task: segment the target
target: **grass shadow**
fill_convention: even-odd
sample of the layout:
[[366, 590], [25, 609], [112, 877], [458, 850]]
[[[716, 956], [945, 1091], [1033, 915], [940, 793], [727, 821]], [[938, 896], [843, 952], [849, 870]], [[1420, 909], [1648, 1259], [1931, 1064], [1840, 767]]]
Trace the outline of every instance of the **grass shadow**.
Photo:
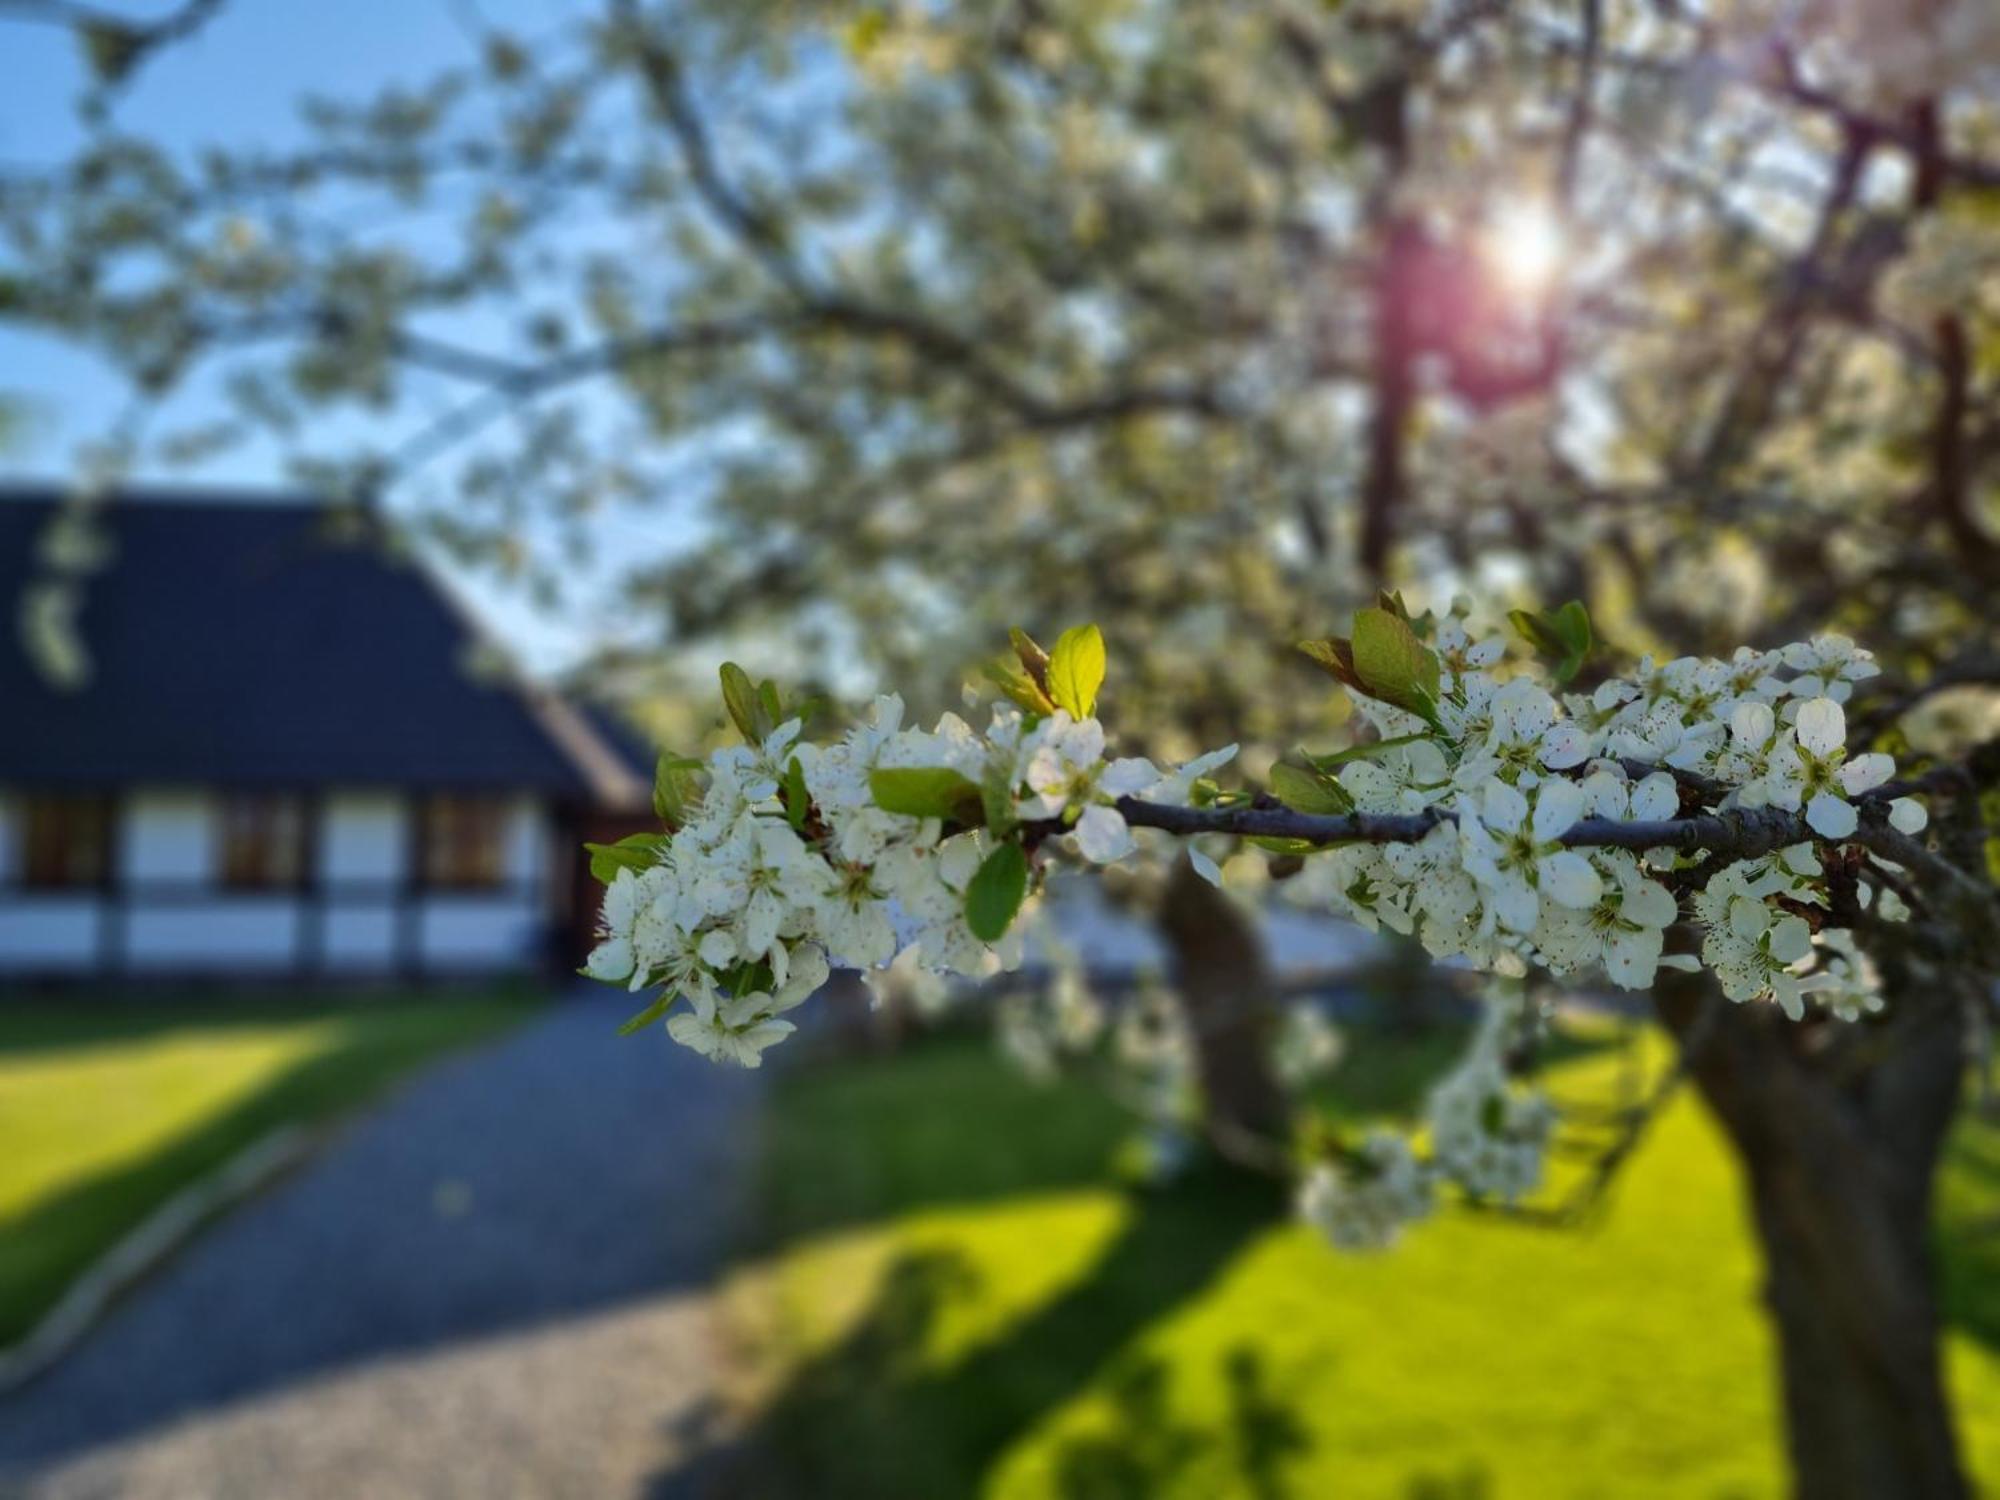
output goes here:
[[763, 1254], [802, 1239], [857, 1224], [890, 1220], [928, 1206], [994, 1201], [1039, 1192], [1103, 1184], [1113, 1153], [1133, 1129], [1133, 1117], [1102, 1091], [1077, 1085], [1038, 1086], [996, 1060], [990, 1039], [947, 1038], [888, 1057], [864, 1057], [781, 1075], [765, 1135], [762, 1203], [749, 1250]]
[[[1217, 1371], [1227, 1396], [1195, 1425], [1175, 1425], [1167, 1408], [1169, 1371], [1148, 1371], [1134, 1341], [1206, 1290], [1243, 1250], [1286, 1215], [1282, 1185], [1212, 1166], [1164, 1189], [1124, 1189], [1118, 1226], [1081, 1276], [952, 1363], [937, 1363], [938, 1330], [987, 1298], [973, 1257], [948, 1244], [908, 1249], [882, 1267], [865, 1309], [834, 1346], [790, 1370], [736, 1445], [737, 1463], [703, 1464], [703, 1489], [742, 1496], [939, 1497], [969, 1494], [1016, 1443], [1089, 1387], [1108, 1396], [1111, 1421], [1063, 1447], [1058, 1478], [1065, 1500], [1107, 1500], [1166, 1491], [1182, 1467], [1228, 1460], [1234, 1493], [1288, 1500], [1285, 1471], [1307, 1445], [1306, 1427], [1274, 1390], [1256, 1349], [1233, 1347]], [[990, 1043], [952, 1037], [923, 1043], [897, 1055], [801, 1069], [781, 1080], [766, 1131], [763, 1224], [751, 1249], [761, 1256], [853, 1226], [892, 1222], [933, 1209], [1115, 1185], [1108, 1165], [1135, 1122], [1103, 1093], [1082, 1083], [1038, 1087], [995, 1060]], [[1415, 1028], [1348, 1027], [1348, 1060], [1312, 1095], [1311, 1106], [1345, 1121], [1415, 1112], [1426, 1090], [1463, 1050], [1464, 1025]], [[1552, 1057], [1563, 1062], [1609, 1045], [1608, 1033], [1556, 1040]], [[657, 1475], [655, 1496], [688, 1494], [692, 1469]]]
[[[955, 1299], [978, 1295], [978, 1273], [954, 1251], [930, 1249], [901, 1256], [883, 1272], [867, 1310], [838, 1346], [801, 1367], [763, 1411], [742, 1445], [765, 1473], [737, 1480], [736, 1493], [938, 1500], [976, 1490], [978, 1479], [1041, 1420], [1076, 1396], [1104, 1365], [1160, 1318], [1204, 1289], [1249, 1242], [1281, 1217], [1284, 1201], [1274, 1185], [1217, 1168], [1162, 1190], [1133, 1193], [1121, 1228], [1083, 1278], [1031, 1312], [1004, 1334], [940, 1369], [923, 1359], [931, 1330]], [[1143, 1493], [1113, 1487], [1177, 1461], [1177, 1442], [1164, 1437], [1077, 1454], [1074, 1481], [1093, 1494]], [[1269, 1470], [1279, 1462], [1290, 1432], [1252, 1369], [1238, 1376], [1245, 1418], [1257, 1426], [1259, 1459]], [[1146, 1420], [1149, 1394], [1142, 1379], [1121, 1396], [1135, 1424]], [[669, 1474], [655, 1492], [673, 1492]]]
[[56, 998], [47, 990], [0, 985], [0, 1064], [48, 1051], [76, 1051], [125, 1046], [193, 1030], [216, 1032], [382, 1017], [435, 1007], [499, 1004], [529, 1007], [547, 998], [548, 987], [519, 979], [425, 987], [420, 992], [392, 985], [286, 991], [246, 982], [239, 988], [183, 987], [177, 983], [147, 983], [131, 990], [66, 989]]
[[[499, 1034], [529, 1013], [526, 1000], [498, 1002], [439, 1002], [354, 1013], [293, 1009], [287, 1018], [305, 1025], [336, 1017], [336, 1039], [330, 1048], [275, 1075], [266, 1084], [145, 1155], [42, 1197], [20, 1212], [0, 1220], [0, 1346], [22, 1337], [56, 1301], [79, 1273], [184, 1186], [215, 1170], [259, 1138], [285, 1125], [320, 1123], [369, 1100], [407, 1070], [445, 1049]], [[0, 1025], [0, 1057], [60, 1047], [91, 1047], [209, 1026], [213, 1012], [205, 1008], [168, 1017], [121, 1011], [35, 1020], [24, 1048], [14, 1046], [23, 1029]], [[281, 1014], [275, 1006], [245, 1008], [237, 1025], [269, 1025]]]
[[1940, 1170], [1935, 1212], [1942, 1317], [1946, 1324], [1970, 1336], [1990, 1350], [2000, 1351], [2000, 1118], [1973, 1108], [1963, 1112], [1952, 1132]]
[[1252, 1500], [1294, 1500], [1298, 1493], [1286, 1471], [1312, 1447], [1308, 1430], [1295, 1409], [1276, 1398], [1264, 1369], [1263, 1357], [1249, 1345], [1238, 1345], [1223, 1357], [1220, 1370], [1229, 1394], [1224, 1426], [1205, 1426], [1177, 1413], [1170, 1398], [1174, 1371], [1155, 1357], [1128, 1360], [1107, 1377], [1109, 1417], [1097, 1430], [1064, 1440], [1053, 1459], [1055, 1490], [1061, 1500], [1137, 1500], [1172, 1491], [1199, 1465], [1223, 1461], [1236, 1482], [1230, 1490]]

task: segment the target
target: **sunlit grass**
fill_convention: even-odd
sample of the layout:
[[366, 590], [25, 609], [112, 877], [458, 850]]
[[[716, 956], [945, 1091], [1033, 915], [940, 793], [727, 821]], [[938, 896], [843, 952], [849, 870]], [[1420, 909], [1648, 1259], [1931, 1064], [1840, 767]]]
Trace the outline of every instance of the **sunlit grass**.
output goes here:
[[[1187, 1497], [1766, 1496], [1784, 1493], [1771, 1346], [1757, 1304], [1759, 1272], [1733, 1166], [1698, 1102], [1678, 1097], [1619, 1181], [1610, 1212], [1588, 1230], [1548, 1230], [1455, 1211], [1421, 1227], [1389, 1255], [1348, 1258], [1213, 1181], [1162, 1193], [1129, 1192], [1105, 1171], [1123, 1126], [1082, 1089], [1036, 1090], [976, 1046], [953, 1041], [895, 1059], [809, 1071], [781, 1088], [768, 1148], [770, 1221], [781, 1245], [737, 1278], [732, 1303], [756, 1364], [765, 1440], [798, 1493], [819, 1496]], [[1945, 1196], [1953, 1246], [1952, 1301], [1988, 1338], [2000, 1271], [1979, 1259], [1978, 1216], [2000, 1217], [2000, 1131], [1972, 1122], [1961, 1131]], [[1976, 1468], [2000, 1479], [2000, 1357], [1968, 1332], [1952, 1334], [1953, 1376]], [[1393, 1109], [1449, 1041], [1362, 1039], [1332, 1096]], [[1561, 1064], [1551, 1081], [1564, 1096], [1609, 1098], [1629, 1057], [1606, 1050]]]
[[524, 997], [480, 996], [433, 1000], [385, 996], [360, 1006], [290, 1000], [105, 1005], [82, 995], [57, 1005], [0, 1007], [0, 1345], [21, 1336], [84, 1268], [174, 1193], [280, 1125], [321, 1121], [368, 1098], [402, 1072], [447, 1048], [487, 1036], [528, 1013]]

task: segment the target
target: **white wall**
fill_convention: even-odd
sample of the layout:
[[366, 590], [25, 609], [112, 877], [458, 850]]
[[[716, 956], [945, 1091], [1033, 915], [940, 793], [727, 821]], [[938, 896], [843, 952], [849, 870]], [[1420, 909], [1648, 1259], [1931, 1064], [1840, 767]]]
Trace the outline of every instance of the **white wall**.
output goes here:
[[355, 791], [329, 794], [323, 801], [318, 865], [320, 878], [329, 882], [397, 881], [404, 877], [407, 858], [406, 800], [393, 793]]
[[86, 973], [97, 967], [99, 952], [99, 903], [95, 896], [50, 893], [0, 899], [0, 973]]
[[278, 971], [296, 967], [301, 901], [289, 895], [230, 895], [193, 902], [135, 900], [128, 908], [125, 920], [124, 961], [136, 973]]
[[121, 800], [114, 837], [114, 866], [123, 880], [136, 883], [165, 882], [206, 883], [213, 878], [219, 859], [216, 798], [194, 790], [138, 791]]
[[[282, 972], [303, 966], [302, 956], [316, 948], [319, 968], [338, 975], [393, 974], [405, 965], [404, 942], [415, 940], [414, 966], [441, 972], [505, 971], [540, 962], [549, 906], [554, 820], [536, 798], [516, 798], [507, 809], [507, 885], [495, 892], [409, 892], [408, 802], [399, 794], [353, 789], [333, 790], [322, 797], [315, 872], [323, 891], [316, 920], [294, 894], [202, 891], [219, 881], [218, 803], [212, 794], [186, 789], [146, 788], [122, 796], [114, 847], [120, 879], [140, 886], [126, 902], [121, 946], [126, 967], [136, 973]], [[0, 972], [89, 972], [99, 965], [100, 900], [90, 893], [27, 893], [0, 889]], [[17, 878], [19, 831], [14, 799], [0, 792], [0, 887]], [[406, 922], [402, 914], [405, 897], [415, 902]]]
[[393, 906], [378, 902], [363, 903], [342, 900], [329, 903], [321, 920], [321, 966], [332, 973], [363, 974], [390, 972], [397, 966], [399, 915]]
[[418, 927], [423, 966], [443, 971], [500, 971], [533, 962], [537, 958], [536, 945], [541, 936], [541, 910], [524, 898], [471, 895], [436, 895], [422, 900]]

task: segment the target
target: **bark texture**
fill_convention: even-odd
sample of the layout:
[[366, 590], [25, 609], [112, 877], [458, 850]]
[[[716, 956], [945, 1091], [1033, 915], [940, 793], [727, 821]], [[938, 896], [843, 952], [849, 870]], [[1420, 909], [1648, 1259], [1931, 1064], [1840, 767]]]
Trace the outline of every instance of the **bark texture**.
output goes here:
[[1740, 1153], [1765, 1261], [1765, 1300], [1778, 1337], [1783, 1400], [1795, 1491], [1804, 1500], [1956, 1500], [1969, 1494], [1942, 1377], [1930, 1226], [1932, 1182], [1965, 1073], [1963, 1005], [1952, 984], [1896, 965], [1886, 976], [1891, 1019], [1856, 1027], [1787, 1022], [1772, 1006], [1733, 1005], [1713, 992], [1705, 975], [1663, 975], [1656, 995], [1663, 1018], [1687, 1047], [1691, 1074]]
[[1175, 862], [1162, 896], [1158, 924], [1173, 953], [1176, 980], [1196, 1044], [1198, 1070], [1206, 1107], [1206, 1125], [1213, 1143], [1225, 1156], [1240, 1157], [1262, 1148], [1281, 1148], [1290, 1131], [1289, 1104], [1270, 1062], [1270, 1033], [1274, 1018], [1274, 990], [1260, 935], [1251, 920], [1181, 858]]

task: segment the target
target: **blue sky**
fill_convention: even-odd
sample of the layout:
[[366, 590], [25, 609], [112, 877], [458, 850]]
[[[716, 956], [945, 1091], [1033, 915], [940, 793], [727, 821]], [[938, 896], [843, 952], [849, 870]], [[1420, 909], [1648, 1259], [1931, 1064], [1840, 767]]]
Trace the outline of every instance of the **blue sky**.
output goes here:
[[[283, 145], [298, 138], [297, 102], [307, 92], [350, 97], [403, 77], [415, 81], [475, 57], [481, 20], [531, 38], [565, 29], [596, 9], [580, 0], [233, 0], [202, 32], [152, 58], [117, 109], [118, 124], [174, 146]], [[0, 390], [28, 407], [27, 431], [0, 463], [0, 472], [19, 477], [57, 477], [67, 472], [77, 445], [105, 432], [121, 408], [123, 387], [106, 365], [78, 349], [0, 328]], [[0, 162], [14, 169], [58, 162], [86, 138], [74, 105], [88, 79], [75, 38], [59, 27], [0, 21]], [[590, 624], [573, 616], [549, 617], [489, 578], [454, 574], [452, 582], [531, 666], [554, 669], [573, 659], [594, 635]], [[183, 482], [198, 479], [242, 486], [281, 483], [280, 456], [269, 446], [249, 445], [195, 467], [141, 475]], [[169, 9], [168, 5], [110, 2], [105, 9], [143, 20]], [[199, 416], [184, 400], [173, 415]]]

